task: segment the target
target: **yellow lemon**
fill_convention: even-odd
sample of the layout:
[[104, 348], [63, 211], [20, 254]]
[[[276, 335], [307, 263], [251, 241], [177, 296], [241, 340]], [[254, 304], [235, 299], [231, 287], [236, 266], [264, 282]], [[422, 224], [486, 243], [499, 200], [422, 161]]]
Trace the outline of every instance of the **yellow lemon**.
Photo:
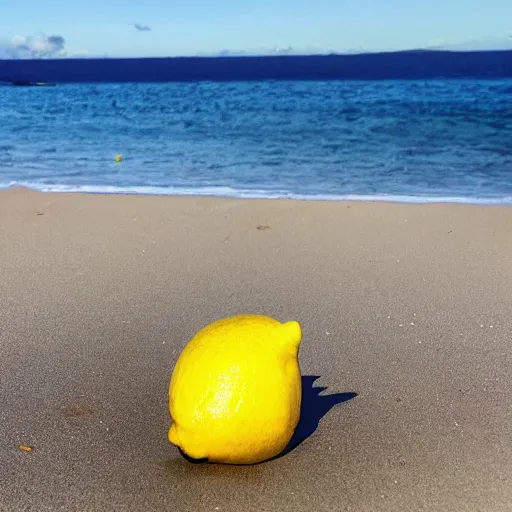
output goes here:
[[116, 155], [115, 160], [117, 163], [121, 162], [123, 158], [122, 155]]
[[188, 456], [195, 459], [207, 458], [211, 462], [234, 464], [251, 464], [267, 460], [279, 454], [290, 441], [299, 420], [301, 401], [301, 379], [298, 355], [302, 334], [300, 324], [294, 321], [283, 323], [265, 316], [255, 315], [239, 315], [219, 320], [201, 329], [188, 343], [178, 359], [171, 378], [169, 389], [169, 409], [172, 420], [168, 438]]

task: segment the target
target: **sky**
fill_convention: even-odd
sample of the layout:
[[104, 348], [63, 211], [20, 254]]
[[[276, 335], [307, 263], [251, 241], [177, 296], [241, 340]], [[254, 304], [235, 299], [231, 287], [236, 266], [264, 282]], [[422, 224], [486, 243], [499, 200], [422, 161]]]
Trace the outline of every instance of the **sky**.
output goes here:
[[442, 48], [462, 50], [479, 49], [512, 49], [512, 0], [249, 0], [131, 0], [90, 0], [86, 3], [66, 0], [5, 0], [1, 8], [0, 29], [0, 58], [48, 58], [68, 56], [95, 56], [124, 57], [296, 53], [343, 53], [387, 51], [423, 48]]

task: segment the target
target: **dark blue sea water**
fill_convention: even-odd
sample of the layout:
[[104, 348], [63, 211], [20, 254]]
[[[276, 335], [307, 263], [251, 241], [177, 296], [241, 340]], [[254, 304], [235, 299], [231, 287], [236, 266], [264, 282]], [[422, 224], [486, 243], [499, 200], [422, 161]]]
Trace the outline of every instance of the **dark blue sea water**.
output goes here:
[[[64, 85], [46, 88], [0, 87], [0, 188], [22, 185], [45, 191], [64, 191], [212, 195], [243, 197], [286, 197], [320, 199], [366, 199], [420, 202], [443, 201], [512, 204], [512, 81], [453, 80], [449, 81], [291, 82]], [[116, 153], [124, 155], [120, 164], [115, 162]]]

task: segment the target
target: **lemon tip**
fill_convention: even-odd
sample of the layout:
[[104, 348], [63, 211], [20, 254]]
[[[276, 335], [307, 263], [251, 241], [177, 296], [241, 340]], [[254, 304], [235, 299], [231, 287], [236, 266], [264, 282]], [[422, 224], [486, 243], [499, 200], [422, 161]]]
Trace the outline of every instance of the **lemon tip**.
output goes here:
[[287, 335], [287, 340], [295, 346], [299, 346], [301, 342], [302, 338], [302, 329], [300, 323], [297, 321], [293, 320], [282, 324], [282, 327], [285, 331]]
[[178, 437], [177, 435], [176, 428], [176, 424], [172, 423], [169, 429], [168, 434], [168, 438], [169, 442], [177, 446], [179, 445]]

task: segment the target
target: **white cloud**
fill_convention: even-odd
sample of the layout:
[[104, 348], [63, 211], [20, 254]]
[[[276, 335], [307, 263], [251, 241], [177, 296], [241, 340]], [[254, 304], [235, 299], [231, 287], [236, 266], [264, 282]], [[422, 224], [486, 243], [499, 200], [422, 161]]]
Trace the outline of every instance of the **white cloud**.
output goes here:
[[512, 49], [512, 42], [510, 39], [511, 36], [501, 36], [503, 37], [485, 38], [477, 39], [460, 42], [453, 42], [442, 40], [436, 40], [427, 42], [422, 48], [426, 49], [435, 50], [469, 51], [496, 50], [508, 50]]
[[313, 47], [312, 46], [300, 48], [271, 46], [263, 46], [256, 49], [243, 51], [243, 50], [236, 51], [225, 49], [217, 52], [198, 54], [200, 56], [208, 55], [209, 56], [261, 56], [284, 55], [324, 55], [332, 53], [335, 53], [332, 49]]
[[39, 59], [65, 57], [67, 54], [65, 46], [65, 38], [60, 35], [52, 35], [50, 36], [42, 35], [40, 36], [17, 36], [9, 40], [4, 41], [0, 41], [0, 58], [7, 59]]

